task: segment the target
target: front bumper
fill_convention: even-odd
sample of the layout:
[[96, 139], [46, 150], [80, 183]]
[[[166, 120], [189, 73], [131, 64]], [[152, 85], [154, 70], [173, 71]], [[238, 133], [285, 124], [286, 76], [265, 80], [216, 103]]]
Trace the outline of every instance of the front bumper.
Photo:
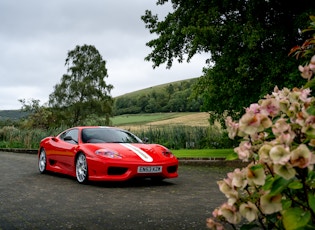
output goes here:
[[[97, 160], [93, 159], [88, 159], [88, 172], [89, 180], [94, 181], [125, 181], [133, 178], [140, 177], [147, 178], [145, 177], [154, 178], [156, 177], [165, 179], [168, 178], [174, 178], [178, 177], [178, 160], [175, 158], [162, 162], [156, 162], [152, 163], [144, 162], [139, 163], [137, 162], [125, 162], [121, 160], [115, 160], [111, 159], [104, 161]], [[137, 168], [141, 166], [145, 167], [160, 166], [162, 167], [161, 172], [145, 173], [139, 173]]]

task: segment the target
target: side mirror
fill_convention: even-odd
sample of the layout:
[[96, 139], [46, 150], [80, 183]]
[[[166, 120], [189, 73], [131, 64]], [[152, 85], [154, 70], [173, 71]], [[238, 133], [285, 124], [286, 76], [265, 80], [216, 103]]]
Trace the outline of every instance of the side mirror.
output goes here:
[[148, 142], [149, 144], [149, 138], [145, 137], [143, 138], [143, 142], [147, 144]]
[[64, 139], [64, 141], [73, 141], [73, 138], [70, 136], [65, 136]]
[[73, 142], [77, 144], [78, 142], [75, 140], [70, 136], [65, 136], [63, 140], [69, 142], [67, 141], [72, 142]]

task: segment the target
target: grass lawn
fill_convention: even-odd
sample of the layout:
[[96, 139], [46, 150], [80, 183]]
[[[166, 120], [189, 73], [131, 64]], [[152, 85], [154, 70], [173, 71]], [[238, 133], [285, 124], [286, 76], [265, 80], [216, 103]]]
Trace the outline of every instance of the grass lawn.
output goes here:
[[111, 118], [111, 120], [114, 126], [124, 125], [129, 124], [143, 124], [155, 121], [159, 121], [173, 118], [183, 116], [191, 113], [187, 112], [183, 112], [181, 113], [163, 113], [135, 114], [121, 115]]
[[203, 158], [216, 158], [227, 157], [232, 154], [234, 153], [233, 149], [182, 149], [178, 150], [171, 150], [174, 155], [179, 158]]

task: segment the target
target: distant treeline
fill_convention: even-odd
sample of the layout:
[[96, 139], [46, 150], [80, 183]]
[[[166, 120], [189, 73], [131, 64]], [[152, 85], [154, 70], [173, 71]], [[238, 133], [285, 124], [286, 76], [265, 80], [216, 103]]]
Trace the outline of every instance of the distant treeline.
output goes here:
[[3, 122], [10, 120], [11, 121], [17, 121], [21, 119], [21, 118], [28, 117], [26, 116], [30, 113], [29, 112], [25, 112], [20, 110], [0, 110], [0, 121], [4, 121]]
[[[192, 98], [193, 86], [198, 78], [194, 78], [185, 80], [164, 84], [133, 92], [114, 98], [113, 113], [114, 116], [125, 114], [153, 113], [164, 112], [201, 112], [202, 100], [199, 99]], [[28, 117], [29, 113], [21, 110], [0, 110], [0, 126], [11, 125], [7, 123], [13, 123], [18, 121], [22, 118]]]
[[202, 101], [197, 99], [193, 99], [192, 96], [193, 86], [196, 81], [196, 78], [190, 79], [157, 86], [127, 94], [115, 98], [114, 109], [113, 107], [114, 115], [131, 114], [146, 113], [169, 112], [199, 112], [201, 105]]

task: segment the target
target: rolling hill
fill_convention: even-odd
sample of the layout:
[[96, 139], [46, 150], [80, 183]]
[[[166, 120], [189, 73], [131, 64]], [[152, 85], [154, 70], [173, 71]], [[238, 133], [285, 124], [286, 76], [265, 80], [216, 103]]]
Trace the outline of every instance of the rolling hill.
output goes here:
[[[190, 102], [187, 100], [191, 93], [192, 87], [197, 78], [192, 78], [184, 80], [172, 82], [154, 86], [139, 90], [115, 97], [114, 111], [114, 115], [130, 114], [172, 112], [199, 112], [200, 103], [198, 101]], [[29, 114], [20, 110], [0, 110], [0, 120], [11, 120], [15, 121], [21, 119]]]

